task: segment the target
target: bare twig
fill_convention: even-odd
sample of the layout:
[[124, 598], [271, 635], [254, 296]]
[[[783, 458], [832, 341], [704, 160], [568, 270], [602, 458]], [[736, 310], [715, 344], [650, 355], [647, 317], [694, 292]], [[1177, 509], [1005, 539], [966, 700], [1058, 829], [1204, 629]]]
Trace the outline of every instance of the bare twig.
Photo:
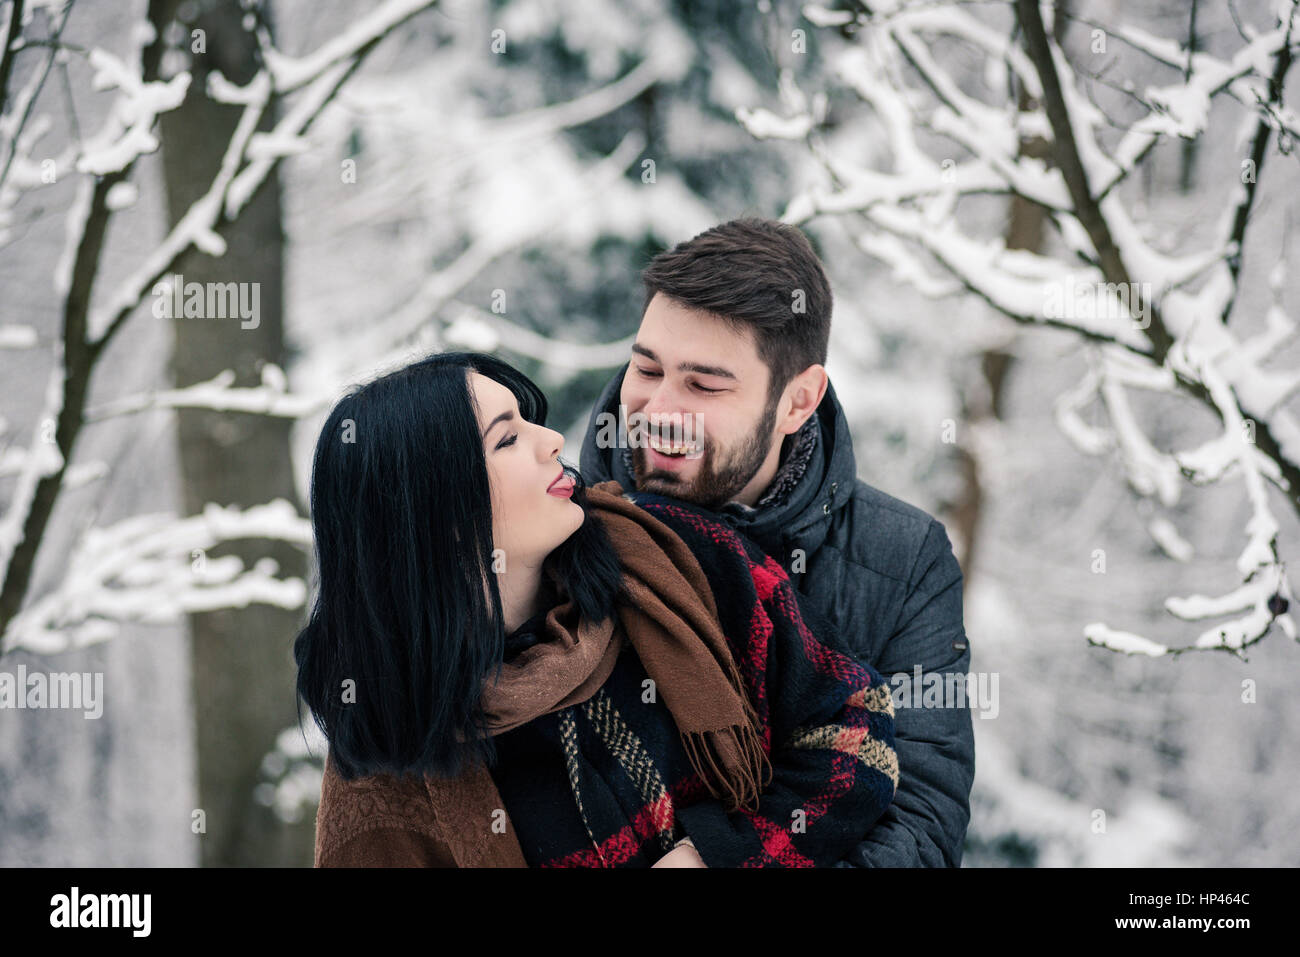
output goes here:
[[15, 43], [21, 32], [24, 6], [24, 0], [11, 0], [9, 14], [9, 18], [5, 32], [3, 49], [0, 53], [0, 115], [4, 112], [7, 101], [8, 86], [12, 69]]
[[1266, 105], [1256, 125], [1250, 155], [1251, 175], [1244, 185], [1244, 195], [1235, 209], [1229, 239], [1234, 251], [1228, 256], [1228, 267], [1233, 290], [1222, 307], [1221, 320], [1227, 323], [1236, 302], [1244, 250], [1245, 231], [1256, 195], [1272, 131], [1268, 106], [1281, 106], [1286, 75], [1293, 61], [1290, 39], [1294, 20], [1293, 14], [1288, 20], [1286, 40], [1278, 52], [1269, 82], [1269, 91]]
[[[20, 113], [4, 137], [0, 137], [0, 146], [6, 146], [4, 141], [8, 140], [3, 166], [0, 169], [0, 187], [6, 182], [13, 160], [16, 155], [22, 134], [51, 68], [56, 59], [58, 50], [58, 40], [61, 35], [72, 7], [72, 2], [67, 2], [64, 7], [60, 18], [52, 33], [53, 43], [43, 64], [28, 85], [24, 88], [15, 101], [15, 113]], [[6, 101], [0, 98], [0, 104]]]

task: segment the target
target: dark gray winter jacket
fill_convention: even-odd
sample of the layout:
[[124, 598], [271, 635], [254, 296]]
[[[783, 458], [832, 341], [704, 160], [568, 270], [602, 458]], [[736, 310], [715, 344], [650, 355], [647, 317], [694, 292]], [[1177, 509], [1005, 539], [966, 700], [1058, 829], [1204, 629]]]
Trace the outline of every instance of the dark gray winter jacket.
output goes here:
[[[754, 511], [740, 506], [724, 506], [719, 515], [781, 562], [799, 589], [837, 630], [841, 645], [890, 679], [901, 673], [913, 678], [918, 663], [923, 671], [965, 675], [970, 669], [970, 652], [962, 617], [962, 575], [943, 525], [920, 510], [859, 481], [847, 421], [831, 387], [817, 410], [822, 432], [809, 465], [794, 489], [780, 504]], [[901, 780], [892, 805], [839, 867], [959, 866], [970, 813], [969, 798], [974, 776], [974, 743], [970, 703], [963, 707], [904, 707], [896, 709], [895, 730]], [[594, 408], [581, 453], [580, 468], [588, 484], [613, 479], [629, 490], [635, 487], [620, 450], [596, 447], [599, 413], [617, 414], [623, 368], [607, 385]]]

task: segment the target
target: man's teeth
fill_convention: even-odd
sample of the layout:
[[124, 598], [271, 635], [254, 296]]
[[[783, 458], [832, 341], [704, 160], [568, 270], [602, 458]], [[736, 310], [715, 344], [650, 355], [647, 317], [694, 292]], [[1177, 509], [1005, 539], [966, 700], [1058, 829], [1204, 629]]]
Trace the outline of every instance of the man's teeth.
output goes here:
[[696, 451], [696, 446], [663, 442], [652, 437], [649, 441], [651, 447], [662, 454], [675, 455], [679, 455], [688, 454]]

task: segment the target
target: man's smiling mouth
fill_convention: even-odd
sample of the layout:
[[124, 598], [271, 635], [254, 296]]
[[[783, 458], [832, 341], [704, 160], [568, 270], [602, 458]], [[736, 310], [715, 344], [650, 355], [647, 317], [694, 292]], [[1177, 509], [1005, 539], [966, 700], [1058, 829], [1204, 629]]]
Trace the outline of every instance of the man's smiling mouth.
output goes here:
[[647, 439], [648, 446], [661, 454], [676, 457], [695, 455], [699, 454], [701, 450], [699, 445], [694, 443], [685, 443], [659, 437], [652, 434]]

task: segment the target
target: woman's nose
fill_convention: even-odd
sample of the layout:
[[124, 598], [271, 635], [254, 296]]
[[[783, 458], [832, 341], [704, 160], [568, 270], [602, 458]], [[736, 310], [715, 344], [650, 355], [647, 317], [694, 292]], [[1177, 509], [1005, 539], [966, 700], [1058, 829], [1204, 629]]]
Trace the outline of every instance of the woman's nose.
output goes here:
[[544, 428], [539, 446], [539, 450], [544, 454], [543, 461], [547, 461], [557, 458], [563, 449], [564, 439], [562, 434], [548, 428]]

